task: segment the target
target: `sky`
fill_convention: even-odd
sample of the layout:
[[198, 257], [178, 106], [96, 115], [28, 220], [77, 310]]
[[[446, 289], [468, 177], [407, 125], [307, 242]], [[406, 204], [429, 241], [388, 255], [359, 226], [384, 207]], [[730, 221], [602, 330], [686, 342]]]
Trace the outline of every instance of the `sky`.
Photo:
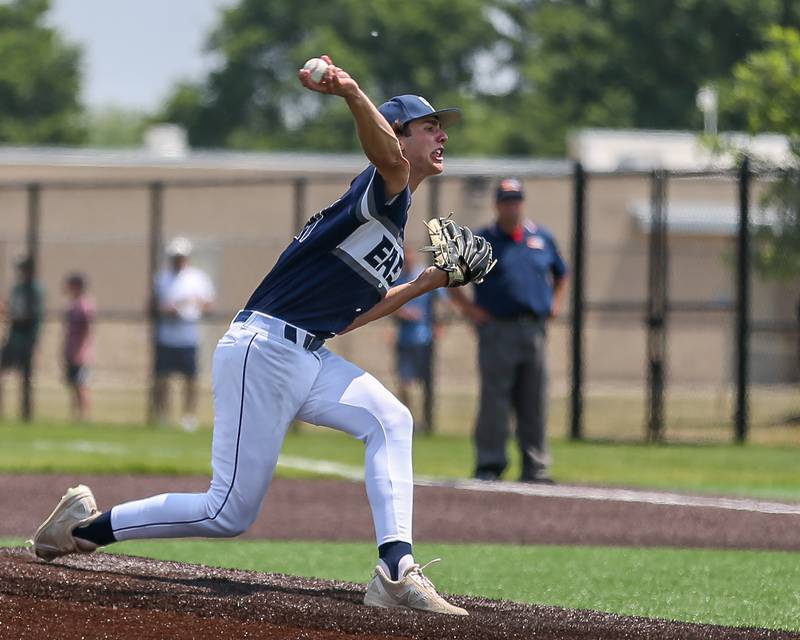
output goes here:
[[50, 24], [58, 29], [67, 40], [82, 45], [84, 52], [83, 103], [92, 110], [112, 106], [146, 111], [156, 109], [166, 97], [172, 85], [182, 79], [200, 79], [213, 65], [214, 59], [203, 51], [208, 34], [215, 24], [220, 8], [234, 4], [235, 0], [51, 0]]

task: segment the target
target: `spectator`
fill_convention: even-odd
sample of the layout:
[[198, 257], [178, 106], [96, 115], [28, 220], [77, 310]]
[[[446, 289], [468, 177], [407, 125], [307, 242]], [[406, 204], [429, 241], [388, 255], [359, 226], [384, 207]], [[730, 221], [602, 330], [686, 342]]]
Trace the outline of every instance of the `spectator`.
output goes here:
[[162, 424], [166, 423], [168, 411], [168, 379], [170, 374], [177, 373], [184, 377], [184, 409], [180, 424], [185, 430], [192, 431], [197, 428], [197, 355], [199, 340], [199, 319], [212, 307], [215, 295], [213, 286], [208, 276], [201, 270], [189, 264], [192, 248], [190, 241], [182, 237], [175, 237], [167, 247], [168, 266], [156, 275], [155, 290], [158, 320], [157, 325], [154, 400], [154, 407], [157, 421]]
[[[44, 292], [42, 288], [35, 278], [34, 261], [29, 257], [22, 257], [16, 261], [17, 279], [11, 291], [7, 304], [2, 305], [2, 310], [9, 321], [9, 330], [0, 357], [0, 382], [4, 373], [11, 368], [19, 371], [22, 379], [21, 406], [21, 418], [28, 421], [32, 418], [31, 385], [33, 358], [43, 313]], [[2, 393], [0, 389], [0, 415], [2, 415]]]
[[64, 280], [64, 289], [68, 299], [68, 304], [64, 317], [64, 344], [63, 348], [66, 383], [70, 390], [72, 418], [77, 421], [85, 421], [89, 418], [90, 398], [88, 384], [89, 366], [92, 355], [92, 327], [95, 317], [95, 303], [86, 293], [87, 285], [85, 276], [80, 273], [72, 273]]
[[[434, 290], [413, 299], [395, 312], [394, 316], [397, 326], [396, 343], [396, 368], [399, 381], [398, 398], [406, 407], [411, 407], [412, 388], [416, 382], [420, 385], [422, 393], [423, 420], [414, 419], [415, 430], [428, 434], [434, 431], [433, 413], [434, 409], [433, 370], [434, 342], [436, 330], [434, 304], [440, 290]], [[414, 281], [424, 270], [420, 263], [418, 254], [413, 251], [406, 251], [402, 271], [396, 284]]]
[[499, 480], [507, 466], [507, 441], [509, 433], [509, 410], [512, 406], [516, 416], [516, 434], [522, 457], [521, 482], [553, 483], [549, 473], [550, 460], [546, 444], [547, 409], [546, 321], [558, 314], [565, 287], [567, 268], [550, 231], [525, 219], [523, 212], [523, 188], [518, 180], [508, 178], [501, 181], [496, 192], [496, 223], [475, 232], [491, 242], [498, 264], [481, 285], [475, 287], [472, 301], [459, 289], [450, 290], [454, 303], [476, 324], [479, 341], [479, 362], [481, 386], [480, 405], [475, 427], [476, 464], [475, 477], [484, 480]]

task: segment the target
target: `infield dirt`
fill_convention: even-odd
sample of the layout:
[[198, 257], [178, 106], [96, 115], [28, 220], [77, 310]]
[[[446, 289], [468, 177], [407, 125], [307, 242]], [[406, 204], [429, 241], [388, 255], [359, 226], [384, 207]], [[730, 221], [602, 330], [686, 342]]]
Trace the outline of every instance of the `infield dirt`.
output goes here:
[[[47, 565], [21, 549], [0, 549], [0, 639], [76, 639], [303, 638], [307, 639], [360, 638], [394, 638], [478, 640], [530, 638], [550, 640], [638, 638], [688, 640], [800, 639], [800, 634], [773, 630], [732, 628], [674, 622], [454, 596], [451, 600], [471, 611], [468, 619], [394, 610], [377, 610], [362, 606], [364, 585], [213, 568], [104, 554], [68, 557]], [[420, 487], [416, 490], [415, 536], [421, 541], [540, 542], [800, 549], [800, 517], [727, 510], [612, 503], [500, 494], [485, 497], [455, 489]], [[248, 533], [248, 538], [370, 539], [371, 524], [363, 485], [348, 482], [275, 480], [260, 519]], [[28, 536], [53, 506], [64, 489], [79, 479], [72, 476], [0, 476], [0, 535]], [[100, 507], [168, 490], [189, 491], [205, 490], [205, 478], [154, 478], [150, 477], [80, 477], [95, 489]]]
[[672, 640], [728, 640], [798, 638], [796, 634], [756, 629], [738, 629], [682, 623], [453, 596], [451, 600], [471, 611], [467, 618], [363, 607], [364, 586], [270, 574], [214, 569], [206, 567], [104, 554], [67, 558], [50, 565], [32, 559], [24, 549], [0, 551], [0, 578], [2, 582], [0, 639], [102, 639], [279, 638], [336, 639], [343, 638], [394, 638], [480, 640], [535, 638], [544, 640], [661, 638]]

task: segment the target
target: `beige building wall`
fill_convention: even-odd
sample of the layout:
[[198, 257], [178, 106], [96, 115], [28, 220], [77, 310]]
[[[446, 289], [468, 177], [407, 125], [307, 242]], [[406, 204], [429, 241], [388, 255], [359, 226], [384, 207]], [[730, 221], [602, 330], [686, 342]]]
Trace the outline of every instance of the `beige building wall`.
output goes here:
[[[95, 384], [145, 386], [149, 356], [147, 328], [142, 322], [148, 292], [149, 193], [145, 185], [130, 187], [128, 182], [184, 180], [183, 186], [166, 186], [163, 203], [164, 238], [186, 234], [196, 245], [195, 263], [210, 272], [218, 291], [217, 319], [206, 323], [203, 353], [204, 380], [208, 382], [210, 353], [227, 320], [241, 306], [295, 232], [294, 178], [308, 179], [303, 220], [339, 196], [363, 163], [359, 158], [334, 158], [323, 164], [266, 161], [257, 168], [228, 160], [226, 156], [171, 162], [70, 159], [67, 153], [18, 163], [0, 157], [0, 291], [5, 297], [12, 277], [12, 260], [25, 246], [27, 200], [24, 182], [59, 181], [59, 186], [42, 190], [40, 275], [47, 291], [48, 321], [37, 360], [42, 383], [59, 383], [61, 281], [70, 270], [86, 272], [101, 314], [97, 329]], [[649, 177], [590, 177], [587, 194], [587, 299], [590, 306], [585, 335], [587, 383], [592, 387], [644, 385], [646, 372], [647, 233], [631, 215], [632, 203], [650, 200]], [[492, 221], [494, 185], [501, 175], [518, 175], [525, 184], [529, 217], [552, 230], [566, 259], [570, 260], [572, 237], [572, 183], [567, 163], [544, 165], [510, 161], [454, 162], [448, 177], [424, 184], [416, 193], [406, 232], [406, 248], [417, 248], [427, 240], [422, 220], [453, 211], [459, 221], [476, 227]], [[669, 321], [669, 381], [677, 387], [720, 387], [732, 380], [733, 315], [726, 311], [675, 311]], [[728, 305], [734, 300], [733, 237], [678, 232], [670, 234], [670, 297], [675, 302]], [[476, 391], [475, 346], [471, 329], [456, 318], [439, 345], [439, 371], [449, 372], [440, 382], [454, 390]], [[383, 321], [352, 335], [334, 339], [329, 345], [385, 380], [392, 380], [391, 321]], [[753, 338], [755, 380], [774, 382], [798, 378], [795, 337], [779, 334]], [[670, 180], [669, 203], [689, 202], [699, 206], [737, 205], [736, 183], [728, 178]], [[798, 292], [790, 286], [764, 285], [754, 280], [753, 318], [767, 322], [792, 320]], [[566, 317], [551, 323], [549, 346], [552, 390], [563, 393], [568, 387], [570, 331]], [[280, 183], [221, 186], [223, 179], [278, 179]], [[77, 184], [114, 182], [104, 189], [82, 188]], [[186, 182], [214, 181], [213, 186], [186, 186]], [[431, 208], [436, 194], [439, 208]]]

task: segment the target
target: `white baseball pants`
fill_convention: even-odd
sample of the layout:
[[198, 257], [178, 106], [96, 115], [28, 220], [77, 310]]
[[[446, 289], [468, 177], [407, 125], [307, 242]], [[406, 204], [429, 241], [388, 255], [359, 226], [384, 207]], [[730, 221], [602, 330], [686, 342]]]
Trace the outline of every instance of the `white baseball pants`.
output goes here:
[[212, 375], [215, 413], [212, 452], [212, 479], [208, 492], [193, 494], [181, 493], [165, 494], [116, 506], [111, 511], [111, 525], [116, 539], [199, 537], [226, 537], [240, 535], [255, 521], [274, 472], [285, 433], [293, 418], [347, 432], [364, 442], [366, 448], [365, 479], [378, 545], [392, 541], [412, 542], [412, 508], [413, 486], [412, 459], [412, 418], [408, 409], [371, 375], [325, 348], [310, 352], [302, 347], [305, 331], [291, 327], [294, 342], [286, 337], [285, 322], [255, 312], [245, 323], [235, 322], [219, 342], [214, 354]]

